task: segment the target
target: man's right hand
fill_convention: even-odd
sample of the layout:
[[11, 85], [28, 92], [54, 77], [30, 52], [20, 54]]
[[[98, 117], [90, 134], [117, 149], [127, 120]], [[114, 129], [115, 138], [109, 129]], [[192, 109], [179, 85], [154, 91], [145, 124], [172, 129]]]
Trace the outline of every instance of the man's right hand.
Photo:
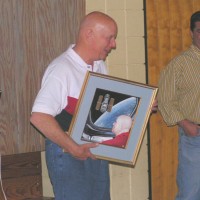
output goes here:
[[186, 119], [184, 120], [183, 120], [178, 123], [180, 127], [181, 126], [182, 127], [187, 135], [192, 137], [199, 136], [199, 129], [200, 127], [196, 124], [195, 124], [192, 122]]
[[85, 160], [89, 158], [94, 159], [96, 159], [95, 155], [91, 153], [90, 148], [94, 148], [98, 146], [100, 144], [96, 143], [88, 143], [80, 145], [77, 144], [72, 147], [74, 148], [72, 148], [67, 151], [66, 152], [70, 153], [72, 156], [80, 160]]
[[91, 153], [90, 148], [98, 147], [98, 143], [88, 143], [80, 145], [75, 142], [67, 133], [63, 131], [58, 123], [53, 116], [49, 115], [50, 114], [38, 113], [36, 112], [31, 114], [31, 122], [40, 132], [44, 134], [44, 136], [52, 141], [61, 147], [64, 151], [69, 153], [74, 157], [81, 160], [85, 160], [88, 158], [96, 159], [96, 157]]

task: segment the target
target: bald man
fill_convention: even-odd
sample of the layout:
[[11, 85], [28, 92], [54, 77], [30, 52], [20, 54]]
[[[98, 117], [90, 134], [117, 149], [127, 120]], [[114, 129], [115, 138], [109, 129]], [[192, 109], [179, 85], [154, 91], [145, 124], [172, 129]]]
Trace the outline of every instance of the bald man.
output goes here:
[[129, 137], [129, 132], [132, 124], [132, 120], [130, 116], [124, 115], [120, 115], [114, 123], [113, 125], [112, 132], [115, 133], [116, 137], [114, 139], [110, 139], [102, 142], [102, 144], [104, 144], [117, 147], [124, 148], [126, 147], [127, 141]]
[[[92, 12], [86, 16], [81, 23], [76, 43], [69, 46], [67, 50], [58, 57], [52, 61], [46, 70], [42, 80], [41, 88], [35, 100], [32, 110], [30, 121], [45, 137], [46, 159], [48, 170], [56, 200], [110, 200], [109, 183], [109, 178], [108, 161], [96, 160], [94, 155], [91, 153], [90, 148], [94, 148], [99, 144], [93, 143], [79, 145], [74, 141], [65, 133], [69, 127], [86, 73], [90, 71], [107, 74], [107, 69], [104, 61], [112, 49], [116, 49], [117, 26], [116, 22], [106, 14], [99, 12]], [[63, 153], [63, 148], [66, 153]]]

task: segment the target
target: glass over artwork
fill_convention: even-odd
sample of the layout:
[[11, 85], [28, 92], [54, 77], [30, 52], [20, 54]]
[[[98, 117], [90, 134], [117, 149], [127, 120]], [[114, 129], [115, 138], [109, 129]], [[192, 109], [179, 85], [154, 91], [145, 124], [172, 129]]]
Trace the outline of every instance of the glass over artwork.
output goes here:
[[129, 133], [131, 129], [134, 124], [134, 119], [137, 113], [137, 109], [139, 105], [140, 99], [139, 97], [136, 97], [118, 93], [97, 88], [89, 112], [82, 136], [81, 137], [82, 140], [93, 142], [98, 142], [107, 145], [114, 146], [120, 148], [125, 148], [127, 144], [130, 135]]

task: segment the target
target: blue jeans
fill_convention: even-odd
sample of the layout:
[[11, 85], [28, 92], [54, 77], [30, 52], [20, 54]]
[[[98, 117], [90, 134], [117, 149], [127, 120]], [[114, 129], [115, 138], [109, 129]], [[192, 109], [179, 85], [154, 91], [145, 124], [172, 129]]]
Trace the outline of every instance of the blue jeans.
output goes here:
[[179, 161], [177, 173], [177, 177], [178, 193], [176, 197], [176, 200], [200, 200], [200, 136], [192, 137], [187, 136], [184, 132], [182, 128], [179, 128], [179, 153], [178, 151], [179, 157]]
[[110, 189], [109, 170], [108, 161], [87, 159], [86, 161], [82, 161], [74, 158], [68, 153], [63, 153], [62, 149], [57, 145], [46, 139], [46, 158], [47, 166], [51, 182], [54, 190], [55, 200], [110, 200]]

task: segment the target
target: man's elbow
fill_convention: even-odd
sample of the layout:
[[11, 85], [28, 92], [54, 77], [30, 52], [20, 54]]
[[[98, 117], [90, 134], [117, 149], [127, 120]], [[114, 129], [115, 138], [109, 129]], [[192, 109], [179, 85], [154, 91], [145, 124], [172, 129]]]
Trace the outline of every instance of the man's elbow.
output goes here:
[[35, 126], [37, 125], [38, 119], [38, 114], [36, 113], [32, 113], [30, 117], [30, 123]]

